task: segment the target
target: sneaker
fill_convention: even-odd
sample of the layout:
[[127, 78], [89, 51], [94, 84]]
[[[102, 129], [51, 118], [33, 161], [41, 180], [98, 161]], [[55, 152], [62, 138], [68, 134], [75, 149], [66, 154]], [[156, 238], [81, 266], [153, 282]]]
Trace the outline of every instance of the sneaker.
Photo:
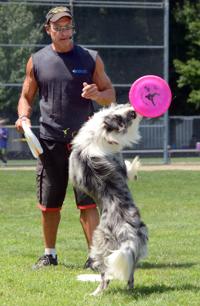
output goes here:
[[93, 269], [92, 266], [93, 261], [92, 258], [88, 257], [88, 258], [85, 263], [83, 268], [85, 269], [89, 269], [89, 268]]
[[33, 270], [35, 270], [48, 266], [54, 265], [54, 266], [58, 265], [57, 259], [57, 255], [55, 258], [51, 255], [43, 255], [43, 256], [39, 258], [35, 265], [32, 266]]

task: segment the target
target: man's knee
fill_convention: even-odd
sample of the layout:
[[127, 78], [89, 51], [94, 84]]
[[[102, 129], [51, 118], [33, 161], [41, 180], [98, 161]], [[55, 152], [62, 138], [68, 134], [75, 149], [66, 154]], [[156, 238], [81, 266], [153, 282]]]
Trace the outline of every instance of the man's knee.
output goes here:
[[80, 210], [80, 222], [82, 223], [86, 222], [90, 222], [90, 220], [98, 220], [99, 218], [99, 214], [97, 208], [95, 207], [96, 208], [92, 208]]

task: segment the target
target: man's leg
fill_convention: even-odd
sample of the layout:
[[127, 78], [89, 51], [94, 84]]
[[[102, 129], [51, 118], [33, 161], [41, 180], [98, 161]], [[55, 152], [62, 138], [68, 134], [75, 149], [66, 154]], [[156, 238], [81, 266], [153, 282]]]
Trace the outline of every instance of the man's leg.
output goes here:
[[[92, 239], [94, 231], [98, 225], [99, 223], [99, 214], [93, 199], [83, 192], [81, 190], [74, 188], [75, 199], [76, 201], [77, 207], [80, 211], [80, 222], [82, 226], [84, 234], [87, 242], [89, 252], [92, 244]], [[89, 256], [88, 258], [85, 264], [84, 263], [84, 268], [90, 268], [91, 266], [91, 259]]]
[[61, 212], [60, 212], [65, 196], [67, 186], [68, 178], [68, 157], [66, 151], [65, 144], [61, 143], [56, 143], [52, 141], [48, 141], [40, 139], [44, 152], [38, 160], [37, 169], [37, 186], [38, 208], [40, 208], [42, 216], [42, 223], [43, 237], [45, 248], [44, 254], [33, 267], [35, 269], [41, 268], [44, 266], [57, 265], [57, 255], [55, 247], [58, 229], [61, 217]]
[[90, 249], [92, 243], [92, 239], [93, 233], [99, 223], [99, 214], [97, 208], [90, 208], [86, 209], [80, 209], [80, 222], [82, 226], [86, 239], [88, 245], [88, 249]]
[[7, 164], [7, 157], [6, 150], [4, 147], [2, 150], [2, 160], [5, 165]]
[[0, 147], [0, 160], [4, 161], [3, 160], [2, 157], [3, 157], [2, 153], [2, 149]]
[[60, 210], [57, 211], [42, 211], [42, 223], [43, 235], [45, 250], [44, 255], [39, 258], [39, 259], [34, 266], [33, 264], [33, 269], [35, 270], [45, 267], [43, 266], [56, 265], [58, 264], [57, 259], [56, 249], [55, 249], [57, 234], [59, 224], [61, 219]]
[[58, 211], [49, 212], [47, 211], [42, 211], [42, 223], [44, 240], [45, 248], [55, 248], [58, 228], [60, 221], [61, 217], [60, 210]]

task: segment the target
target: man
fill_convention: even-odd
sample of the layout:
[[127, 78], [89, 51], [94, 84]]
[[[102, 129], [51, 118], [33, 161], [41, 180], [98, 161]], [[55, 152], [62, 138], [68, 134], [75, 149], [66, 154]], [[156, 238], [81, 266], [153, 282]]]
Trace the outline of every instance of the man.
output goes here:
[[[73, 35], [74, 31], [72, 15], [69, 9], [65, 7], [58, 7], [50, 10], [47, 15], [45, 27], [47, 34], [51, 36], [52, 43], [31, 56], [27, 63], [26, 74], [20, 99], [18, 105], [18, 113], [19, 117], [15, 124], [18, 131], [22, 131], [22, 120], [31, 125], [30, 118], [35, 94], [39, 89], [41, 115], [40, 122], [40, 141], [44, 151], [38, 161], [37, 170], [37, 192], [39, 204], [38, 205], [42, 213], [42, 221], [45, 249], [45, 253], [34, 266], [35, 269], [45, 266], [52, 265], [57, 265], [57, 256], [55, 247], [58, 227], [60, 220], [60, 212], [65, 196], [68, 180], [68, 160], [70, 152], [70, 142], [81, 126], [88, 118], [92, 113], [92, 100], [96, 101], [99, 105], [106, 106], [115, 101], [115, 93], [111, 82], [104, 69], [104, 65], [100, 57], [96, 51], [88, 50], [73, 43]], [[80, 220], [89, 248], [91, 244], [93, 232], [99, 221], [98, 211], [93, 200], [78, 190], [75, 190], [75, 196], [77, 205], [80, 210]], [[86, 267], [89, 266], [89, 259], [86, 263]]]
[[1, 119], [0, 117], [0, 160], [2, 160], [4, 168], [6, 165], [7, 167], [7, 151], [8, 135], [8, 130], [7, 128], [3, 126], [6, 122], [8, 120], [4, 119]]

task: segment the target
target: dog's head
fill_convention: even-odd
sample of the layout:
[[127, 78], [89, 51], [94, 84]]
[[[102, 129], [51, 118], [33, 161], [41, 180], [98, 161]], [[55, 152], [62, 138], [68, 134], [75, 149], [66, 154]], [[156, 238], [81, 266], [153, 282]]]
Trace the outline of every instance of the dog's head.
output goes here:
[[105, 141], [110, 145], [122, 148], [126, 146], [129, 146], [134, 143], [137, 143], [140, 138], [139, 132], [138, 130], [141, 117], [134, 111], [133, 107], [129, 104], [125, 104], [123, 105], [112, 106], [108, 109], [107, 113], [105, 112], [102, 124], [102, 133]]
[[89, 154], [97, 154], [98, 151], [101, 155], [103, 151], [104, 153], [110, 153], [119, 152], [123, 148], [132, 145], [133, 143], [137, 143], [140, 137], [138, 129], [141, 118], [134, 110], [130, 104], [124, 104], [118, 105], [114, 104], [111, 106], [103, 109], [96, 113], [85, 123], [76, 136], [73, 141], [73, 148], [78, 147], [80, 148], [82, 153]]
[[104, 127], [108, 133], [114, 132], [123, 134], [127, 133], [128, 128], [132, 125], [134, 119], [136, 119], [137, 115], [133, 108], [123, 109], [121, 106], [120, 108], [116, 108], [114, 112], [114, 109], [112, 114], [112, 111], [109, 115], [105, 116], [103, 123], [104, 123]]

